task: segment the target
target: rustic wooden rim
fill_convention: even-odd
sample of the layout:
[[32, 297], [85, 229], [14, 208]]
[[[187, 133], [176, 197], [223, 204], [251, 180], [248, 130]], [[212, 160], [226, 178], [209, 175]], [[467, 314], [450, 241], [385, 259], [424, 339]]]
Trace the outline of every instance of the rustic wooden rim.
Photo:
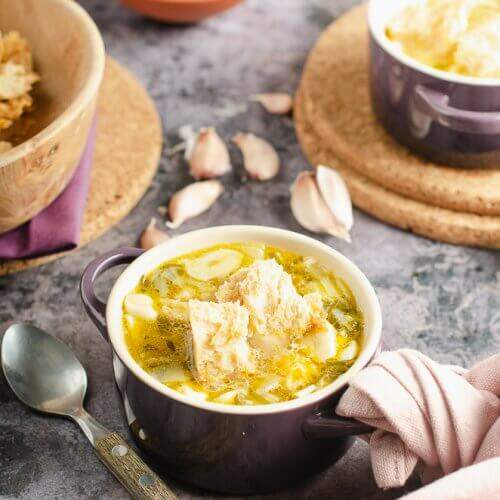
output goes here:
[[45, 128], [33, 137], [1, 155], [0, 160], [0, 168], [17, 161], [36, 150], [39, 146], [49, 141], [63, 129], [67, 124], [75, 119], [82, 110], [86, 108], [98, 92], [103, 77], [105, 64], [105, 52], [103, 40], [97, 27], [92, 19], [82, 7], [72, 0], [44, 0], [56, 4], [67, 12], [68, 16], [74, 18], [82, 27], [87, 36], [91, 66], [85, 84], [74, 100], [67, 109]]

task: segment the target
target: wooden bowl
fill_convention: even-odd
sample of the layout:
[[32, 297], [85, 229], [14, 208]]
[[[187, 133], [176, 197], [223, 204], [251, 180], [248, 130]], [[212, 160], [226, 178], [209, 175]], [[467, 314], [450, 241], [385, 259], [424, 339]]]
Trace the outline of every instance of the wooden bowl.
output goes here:
[[196, 22], [226, 10], [243, 1], [244, 0], [120, 0], [123, 4], [146, 16], [162, 21], [174, 23], [189, 23]]
[[0, 156], [0, 234], [20, 225], [30, 219], [51, 203], [65, 188], [77, 166], [86, 143], [90, 127], [94, 116], [97, 96], [104, 70], [105, 58], [104, 46], [98, 30], [91, 18], [77, 3], [71, 0], [0, 0], [0, 31], [5, 32], [16, 30], [30, 42], [34, 53], [35, 69], [42, 78], [33, 91], [34, 109], [27, 113], [10, 128], [0, 134], [0, 140], [10, 140], [16, 147]]

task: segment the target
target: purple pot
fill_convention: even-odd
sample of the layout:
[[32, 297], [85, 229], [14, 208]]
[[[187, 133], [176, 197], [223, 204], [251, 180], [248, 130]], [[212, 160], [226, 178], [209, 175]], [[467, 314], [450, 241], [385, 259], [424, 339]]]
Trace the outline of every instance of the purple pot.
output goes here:
[[379, 121], [394, 138], [414, 151], [436, 163], [465, 167], [500, 167], [500, 79], [469, 77], [438, 70], [420, 63], [402, 53], [385, 35], [387, 24], [410, 0], [371, 0], [369, 7], [370, 57], [370, 86], [373, 110]]
[[[367, 279], [355, 265], [331, 248], [305, 236], [277, 229], [248, 226], [226, 226], [198, 231], [174, 238], [146, 252], [132, 248], [117, 249], [96, 259], [86, 268], [81, 281], [81, 294], [87, 313], [112, 347], [115, 378], [122, 398], [127, 421], [138, 444], [151, 455], [161, 472], [205, 489], [234, 494], [262, 493], [290, 487], [313, 476], [331, 465], [345, 453], [352, 443], [351, 436], [368, 432], [372, 429], [361, 423], [337, 417], [333, 410], [350, 377], [365, 366], [379, 349], [381, 333], [381, 312], [375, 293]], [[365, 317], [365, 339], [359, 356], [352, 368], [329, 386], [298, 400], [268, 405], [246, 406], [224, 405], [191, 399], [161, 384], [145, 372], [131, 357], [124, 343], [121, 319], [123, 297], [134, 289], [142, 275], [175, 256], [217, 243], [260, 241], [313, 257], [333, 270], [349, 284]], [[115, 265], [130, 264], [115, 283], [106, 305], [96, 298], [93, 284], [103, 272]]]

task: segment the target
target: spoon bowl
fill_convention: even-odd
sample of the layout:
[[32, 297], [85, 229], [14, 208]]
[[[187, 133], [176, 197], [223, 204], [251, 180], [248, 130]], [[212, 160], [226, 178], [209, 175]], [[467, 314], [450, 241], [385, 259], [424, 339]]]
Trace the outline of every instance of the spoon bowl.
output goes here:
[[34, 326], [26, 324], [15, 324], [6, 331], [2, 344], [2, 365], [6, 379], [17, 397], [27, 405], [39, 411], [64, 415], [69, 415], [82, 406], [87, 387], [87, 378], [85, 370], [74, 354], [64, 343]]

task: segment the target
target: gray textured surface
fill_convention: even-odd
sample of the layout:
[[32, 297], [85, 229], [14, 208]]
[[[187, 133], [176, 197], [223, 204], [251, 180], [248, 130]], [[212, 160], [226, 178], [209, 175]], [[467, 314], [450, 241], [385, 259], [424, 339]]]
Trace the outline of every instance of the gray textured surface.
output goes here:
[[[306, 54], [320, 31], [336, 16], [349, 7], [353, 0], [252, 0], [226, 14], [197, 26], [176, 28], [144, 20], [110, 0], [84, 0], [83, 5], [90, 11], [103, 33], [109, 53], [131, 69], [145, 85], [155, 101], [164, 122], [166, 145], [176, 142], [175, 132], [181, 124], [216, 125], [226, 139], [237, 130], [249, 130], [267, 137], [276, 145], [284, 164], [279, 177], [267, 183], [243, 182], [240, 156], [232, 149], [236, 168], [226, 181], [226, 194], [209, 213], [183, 226], [182, 231], [216, 224], [251, 223], [283, 227], [301, 231], [289, 212], [289, 185], [297, 172], [308, 167], [296, 142], [291, 118], [269, 117], [254, 104], [245, 111], [247, 96], [260, 91], [295, 89]], [[409, 347], [419, 349], [440, 361], [467, 365], [500, 349], [500, 254], [439, 244], [392, 229], [357, 211], [352, 246], [327, 237], [323, 239], [353, 259], [375, 284], [384, 310], [384, 336], [388, 348]], [[67, 342], [89, 371], [88, 410], [107, 426], [128, 436], [112, 379], [108, 347], [85, 316], [77, 292], [79, 276], [87, 262], [104, 251], [120, 245], [133, 243], [138, 233], [169, 195], [190, 180], [181, 161], [163, 156], [159, 172], [142, 202], [122, 223], [87, 248], [41, 268], [0, 279], [0, 336], [12, 321], [31, 321]], [[0, 496], [7, 498], [127, 498], [122, 489], [98, 461], [82, 433], [71, 423], [34, 414], [17, 402], [0, 377]], [[380, 492], [372, 479], [367, 446], [359, 441], [336, 466], [299, 491], [287, 492], [271, 498], [317, 498], [386, 499], [399, 497], [404, 491]], [[182, 498], [199, 497], [202, 493], [174, 484]], [[112, 283], [113, 275], [103, 279], [102, 294]], [[409, 489], [419, 484], [412, 480]]]

